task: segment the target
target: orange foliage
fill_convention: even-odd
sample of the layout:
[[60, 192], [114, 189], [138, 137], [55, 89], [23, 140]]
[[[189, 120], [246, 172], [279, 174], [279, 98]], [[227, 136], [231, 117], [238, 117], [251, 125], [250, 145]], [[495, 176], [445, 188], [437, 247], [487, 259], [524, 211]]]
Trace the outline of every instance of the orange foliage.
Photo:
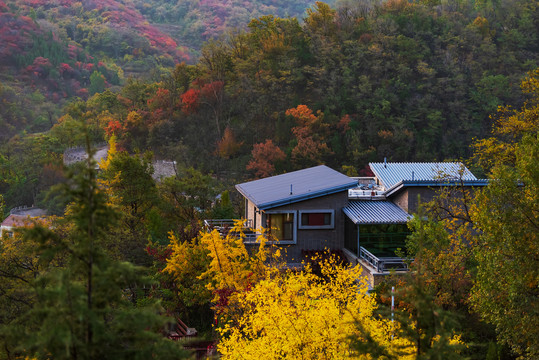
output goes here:
[[286, 115], [292, 116], [296, 119], [298, 126], [293, 128], [292, 132], [295, 136], [298, 144], [292, 150], [292, 159], [300, 166], [310, 166], [322, 163], [322, 156], [333, 153], [327, 145], [325, 139], [329, 129], [329, 125], [323, 122], [323, 113], [319, 110], [316, 115], [305, 105], [298, 105], [296, 108], [288, 109]]
[[239, 150], [243, 143], [244, 142], [237, 142], [233, 133], [231, 129], [227, 127], [221, 140], [217, 144], [217, 153], [220, 157], [225, 159], [229, 158], [235, 154]]
[[317, 116], [315, 116], [311, 110], [305, 105], [299, 105], [295, 108], [293, 108], [286, 110], [285, 114], [291, 116], [292, 116], [298, 121], [299, 125], [303, 126], [307, 126], [312, 124], [317, 120]]
[[388, 1], [384, 3], [383, 7], [387, 10], [392, 11], [402, 11], [411, 5], [408, 0], [388, 0]]
[[280, 148], [273, 144], [272, 139], [267, 139], [264, 143], [254, 144], [252, 152], [252, 158], [245, 169], [255, 172], [255, 176], [259, 178], [267, 177], [273, 175], [275, 171], [275, 162], [279, 161], [283, 161], [286, 157], [285, 153]]
[[340, 120], [337, 125], [337, 127], [343, 134], [350, 130], [350, 125], [351, 119], [349, 115], [347, 114], [340, 119]]
[[[307, 161], [309, 165], [320, 164], [322, 161], [322, 156], [326, 154], [332, 153], [327, 144], [319, 141], [314, 140], [312, 136], [297, 136], [298, 143], [292, 151], [292, 157], [295, 161], [300, 162]], [[298, 131], [294, 131], [295, 134], [299, 133], [299, 129]], [[296, 128], [292, 129], [295, 130]]]
[[393, 138], [394, 134], [392, 131], [388, 130], [381, 130], [379, 131], [378, 132], [378, 136], [384, 139], [389, 139]]
[[107, 126], [105, 127], [105, 131], [106, 133], [109, 137], [113, 135], [118, 133], [119, 131], [123, 129], [122, 125], [121, 124], [118, 120], [113, 120], [109, 121]]
[[194, 89], [190, 89], [185, 92], [185, 93], [181, 95], [182, 109], [185, 114], [191, 114], [196, 112], [197, 111], [199, 106], [200, 90]]

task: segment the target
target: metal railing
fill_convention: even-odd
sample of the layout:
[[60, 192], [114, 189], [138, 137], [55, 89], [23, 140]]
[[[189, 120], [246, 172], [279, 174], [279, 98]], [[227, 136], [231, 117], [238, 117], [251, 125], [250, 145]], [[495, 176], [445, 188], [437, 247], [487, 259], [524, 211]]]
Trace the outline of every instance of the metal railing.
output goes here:
[[[216, 228], [226, 228], [224, 227], [232, 228], [234, 225], [239, 219], [206, 219], [205, 221], [204, 219], [204, 224], [207, 229], [212, 230]], [[252, 219], [247, 219], [243, 220], [243, 227], [246, 228], [252, 228]]]
[[360, 258], [368, 263], [380, 273], [391, 271], [408, 271], [408, 266], [404, 259], [397, 257], [382, 257], [380, 258], [374, 255], [366, 249], [360, 245], [359, 254], [359, 258]]
[[18, 213], [26, 211], [30, 209], [33, 209], [34, 207], [33, 205], [29, 207], [25, 205], [17, 207], [11, 209], [10, 211], [10, 215], [14, 214], [18, 214]]
[[[205, 228], [209, 231], [216, 230], [223, 236], [227, 236], [233, 228], [235, 224], [239, 219], [205, 219], [204, 224]], [[252, 219], [244, 219], [242, 228], [244, 237], [244, 242], [249, 243], [254, 243], [257, 239], [260, 234], [256, 232], [256, 229], [253, 229], [253, 223]]]

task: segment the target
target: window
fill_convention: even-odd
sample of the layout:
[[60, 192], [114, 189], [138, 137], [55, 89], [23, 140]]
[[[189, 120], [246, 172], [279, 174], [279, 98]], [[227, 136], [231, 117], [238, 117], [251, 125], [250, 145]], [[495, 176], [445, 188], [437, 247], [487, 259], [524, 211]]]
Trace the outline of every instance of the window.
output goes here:
[[266, 218], [267, 228], [269, 228], [269, 232], [277, 241], [285, 243], [296, 243], [296, 231], [297, 225], [296, 220], [296, 216], [295, 212], [279, 211], [273, 212], [266, 212]]
[[299, 229], [334, 229], [334, 210], [303, 210], [299, 212], [300, 214], [300, 224]]

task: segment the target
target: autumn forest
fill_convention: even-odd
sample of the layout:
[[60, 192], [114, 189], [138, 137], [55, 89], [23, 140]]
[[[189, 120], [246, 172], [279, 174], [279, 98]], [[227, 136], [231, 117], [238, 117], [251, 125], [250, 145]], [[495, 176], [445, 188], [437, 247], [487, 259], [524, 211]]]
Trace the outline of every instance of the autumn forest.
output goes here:
[[[237, 0], [0, 0], [0, 221], [22, 205], [46, 210], [47, 216], [0, 240], [0, 359], [44, 359], [203, 358], [208, 357], [278, 359], [532, 359], [539, 356], [538, 194], [539, 190], [539, 2], [535, 0], [339, 0], [333, 1]], [[205, 228], [202, 220], [241, 218], [244, 204], [233, 184], [324, 164], [348, 176], [373, 176], [367, 164], [387, 160], [393, 162], [463, 161], [478, 177], [491, 180], [485, 190], [459, 197], [445, 191], [409, 224], [411, 234], [402, 255], [412, 259], [410, 276], [392, 278], [368, 293], [357, 272], [330, 255], [315, 259], [301, 271], [286, 269], [280, 248], [266, 238], [255, 250], [244, 248], [241, 227], [224, 237]], [[165, 329], [180, 319], [199, 333], [188, 341], [171, 341]], [[390, 287], [398, 287], [397, 311], [389, 313]], [[75, 149], [85, 154], [77, 163], [66, 163], [66, 154]], [[88, 157], [100, 149], [109, 155], [101, 159]]]

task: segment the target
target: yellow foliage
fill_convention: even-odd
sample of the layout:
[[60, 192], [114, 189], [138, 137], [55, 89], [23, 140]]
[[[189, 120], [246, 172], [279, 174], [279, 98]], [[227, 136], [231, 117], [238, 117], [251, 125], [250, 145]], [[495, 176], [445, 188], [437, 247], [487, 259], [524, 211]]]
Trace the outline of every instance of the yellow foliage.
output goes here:
[[[102, 111], [97, 117], [97, 121], [100, 128], [104, 129], [111, 121], [115, 121], [116, 119], [115, 117], [111, 115], [109, 111]], [[91, 116], [93, 115], [88, 115]]]
[[498, 108], [498, 112], [495, 118], [495, 125], [492, 131], [494, 137], [480, 140], [473, 145], [475, 149], [475, 155], [481, 165], [490, 168], [497, 164], [514, 164], [516, 157], [515, 153], [517, 148], [516, 144], [521, 137], [526, 134], [536, 134], [539, 130], [539, 67], [533, 71], [529, 72], [527, 77], [522, 81], [521, 86], [523, 92], [532, 95], [531, 99], [525, 103], [523, 107], [519, 110], [515, 110], [508, 106]]
[[143, 119], [141, 115], [137, 112], [135, 111], [131, 111], [127, 116], [126, 123], [128, 127], [133, 128], [137, 127], [143, 124]]
[[175, 236], [171, 231], [169, 234], [170, 244], [168, 248], [171, 253], [167, 260], [166, 268], [163, 271], [173, 275], [176, 288], [183, 302], [187, 305], [200, 304], [207, 303], [211, 298], [211, 294], [204, 284], [206, 283], [199, 278], [202, 273], [207, 270], [208, 257], [208, 253], [203, 244], [196, 238], [189, 241], [182, 241]]
[[[121, 197], [116, 193], [113, 190], [114, 185], [120, 183], [121, 172], [117, 172], [113, 179], [107, 179], [102, 177], [97, 180], [100, 187], [108, 195], [107, 205], [114, 207], [118, 207], [121, 201]], [[100, 169], [105, 172], [109, 169], [111, 162], [118, 153], [117, 148], [116, 136], [112, 135], [109, 140], [109, 148], [107, 153], [107, 157], [100, 160], [99, 165]]]
[[117, 153], [117, 147], [116, 136], [112, 135], [109, 140], [109, 148], [107, 153], [107, 157], [104, 158], [100, 160], [99, 165], [100, 169], [104, 171], [108, 169], [110, 165], [111, 160]]
[[[199, 276], [197, 280], [205, 280], [207, 290], [214, 292], [214, 309], [221, 315], [234, 316], [237, 308], [235, 299], [238, 293], [246, 291], [269, 273], [279, 268], [280, 251], [267, 246], [267, 241], [264, 233], [257, 238], [258, 250], [254, 253], [250, 254], [244, 245], [245, 235], [243, 231], [243, 221], [238, 220], [226, 236], [222, 236], [216, 229], [210, 232], [201, 232], [198, 238], [189, 243], [180, 243], [174, 236], [170, 237], [172, 254], [167, 261], [167, 267], [163, 270], [171, 274], [179, 280], [190, 266], [188, 252], [188, 248], [195, 246], [202, 248], [207, 252], [210, 262], [204, 272]], [[227, 298], [223, 307], [220, 290], [225, 290]], [[198, 241], [198, 245], [192, 243]]]
[[[267, 241], [264, 234], [259, 236], [257, 240], [259, 244], [258, 251], [253, 254], [249, 254], [244, 244], [245, 237], [242, 221], [238, 219], [233, 227], [225, 237], [221, 236], [218, 231], [214, 230], [209, 233], [203, 233], [200, 240], [209, 252], [211, 262], [208, 270], [201, 276], [210, 280], [207, 286], [209, 290], [224, 289], [232, 289], [238, 291], [246, 289], [263, 277], [270, 269], [267, 263], [270, 258], [270, 250], [266, 245]], [[273, 258], [278, 257], [281, 253], [274, 253]]]
[[[331, 258], [321, 264], [322, 279], [314, 274], [308, 265], [304, 271], [270, 272], [248, 292], [238, 294], [237, 300], [243, 314], [237, 322], [229, 323], [219, 330], [223, 339], [217, 347], [223, 359], [280, 359], [284, 358], [309, 359], [373, 359], [369, 354], [358, 354], [352, 347], [353, 341], [361, 341], [367, 334], [391, 354], [401, 354], [401, 359], [413, 358], [413, 344], [396, 336], [392, 338], [394, 326], [390, 321], [376, 317], [374, 313], [376, 306], [374, 298], [367, 294], [367, 285], [359, 267], [344, 267]], [[403, 347], [407, 349], [408, 356], [402, 354]]]
[[[171, 253], [164, 271], [172, 274], [179, 283], [189, 275], [198, 286], [205, 284], [206, 289], [213, 292], [214, 308], [220, 316], [220, 327], [216, 329], [222, 339], [217, 348], [224, 359], [264, 359], [287, 358], [322, 359], [374, 359], [370, 354], [359, 354], [353, 344], [360, 342], [375, 343], [384, 349], [386, 354], [404, 359], [412, 359], [416, 349], [413, 343], [399, 336], [398, 324], [377, 316], [375, 299], [367, 293], [366, 279], [361, 275], [361, 268], [341, 265], [333, 258], [321, 262], [320, 275], [315, 275], [309, 265], [302, 271], [285, 269], [280, 262], [280, 250], [268, 245], [266, 235], [259, 236], [257, 250], [248, 251], [244, 244], [245, 236], [242, 229], [242, 222], [238, 220], [225, 237], [217, 231], [199, 233], [198, 237], [189, 242], [181, 242], [171, 233]], [[193, 259], [203, 258], [209, 260], [204, 265], [205, 271], [199, 267], [194, 271]]]

